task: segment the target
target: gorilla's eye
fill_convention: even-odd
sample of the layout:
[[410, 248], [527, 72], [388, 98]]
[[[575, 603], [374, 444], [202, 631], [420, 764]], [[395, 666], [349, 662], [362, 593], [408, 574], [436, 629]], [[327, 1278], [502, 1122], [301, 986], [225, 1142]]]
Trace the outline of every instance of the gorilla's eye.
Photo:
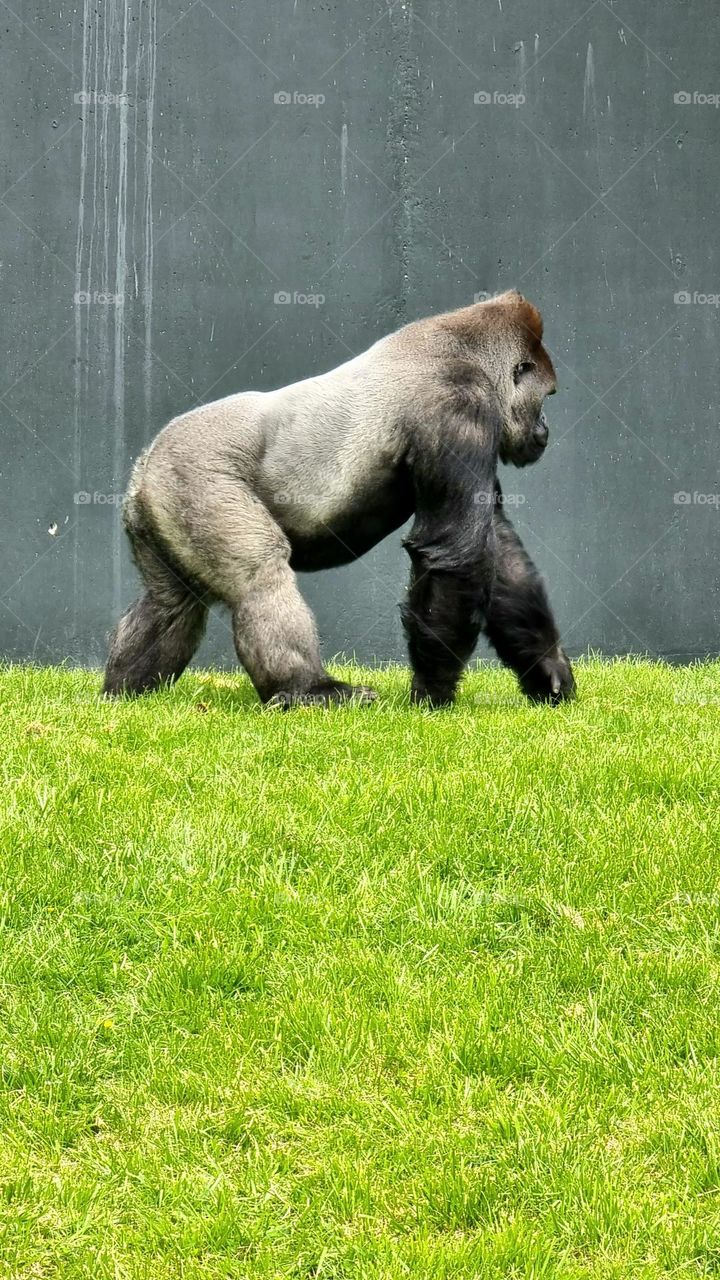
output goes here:
[[516, 385], [517, 385], [523, 376], [533, 371], [536, 367], [534, 363], [530, 361], [523, 361], [516, 366], [513, 372], [513, 378]]

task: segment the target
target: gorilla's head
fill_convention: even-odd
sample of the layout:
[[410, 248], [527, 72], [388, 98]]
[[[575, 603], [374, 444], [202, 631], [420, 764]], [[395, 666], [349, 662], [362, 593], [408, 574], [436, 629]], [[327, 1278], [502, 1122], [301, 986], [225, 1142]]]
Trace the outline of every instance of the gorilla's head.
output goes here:
[[549, 356], [542, 344], [543, 323], [540, 312], [517, 291], [510, 291], [477, 304], [487, 372], [493, 383], [501, 409], [502, 425], [498, 451], [501, 462], [521, 467], [537, 461], [544, 451], [548, 441], [549, 432], [543, 409], [544, 398], [556, 392], [555, 372]]

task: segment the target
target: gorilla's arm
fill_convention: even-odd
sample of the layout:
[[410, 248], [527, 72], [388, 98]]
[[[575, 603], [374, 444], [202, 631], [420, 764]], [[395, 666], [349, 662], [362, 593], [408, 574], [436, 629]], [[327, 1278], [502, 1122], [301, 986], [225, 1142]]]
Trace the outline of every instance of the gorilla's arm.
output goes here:
[[452, 703], [461, 673], [474, 649], [489, 606], [494, 570], [493, 510], [496, 456], [494, 424], [452, 416], [444, 422], [437, 447], [430, 442], [419, 448], [410, 462], [415, 490], [415, 521], [404, 543], [412, 562], [409, 592], [401, 613], [413, 672], [411, 700], [440, 706]]
[[492, 594], [486, 613], [485, 632], [502, 662], [516, 673], [523, 692], [534, 702], [559, 702], [574, 696], [575, 682], [570, 665], [560, 643], [560, 637], [548, 600], [543, 582], [503, 509], [500, 485], [496, 483], [493, 523], [495, 538], [495, 576]]

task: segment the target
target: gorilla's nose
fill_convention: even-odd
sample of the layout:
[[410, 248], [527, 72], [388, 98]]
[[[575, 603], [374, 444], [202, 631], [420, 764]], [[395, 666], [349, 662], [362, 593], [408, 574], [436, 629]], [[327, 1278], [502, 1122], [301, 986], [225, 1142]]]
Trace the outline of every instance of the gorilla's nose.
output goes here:
[[536, 424], [533, 430], [533, 436], [535, 441], [539, 446], [544, 448], [547, 443], [549, 435], [549, 430], [546, 422], [543, 416]]

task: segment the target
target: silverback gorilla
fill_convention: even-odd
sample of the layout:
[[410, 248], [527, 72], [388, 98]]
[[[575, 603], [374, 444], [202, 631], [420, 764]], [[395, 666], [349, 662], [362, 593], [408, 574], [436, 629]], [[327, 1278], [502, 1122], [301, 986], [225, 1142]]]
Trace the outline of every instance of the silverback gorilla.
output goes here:
[[517, 292], [511, 291], [461, 309], [408, 324], [334, 370], [271, 392], [242, 392], [195, 409], [171, 421], [137, 461], [124, 507], [125, 525], [146, 591], [121, 618], [112, 637], [104, 687], [106, 694], [141, 693], [180, 676], [200, 644], [210, 604], [221, 601], [231, 609], [236, 651], [263, 703], [372, 701], [374, 691], [335, 680], [323, 667], [314, 619], [298, 588], [294, 572], [342, 565], [359, 557], [414, 515], [414, 522], [404, 544], [411, 558], [411, 581], [402, 613], [412, 669], [411, 700], [437, 706], [449, 704], [482, 629], [529, 699], [556, 703], [573, 695], [575, 684], [540, 577], [505, 514], [496, 472], [497, 460], [523, 467], [541, 457], [549, 437], [542, 402], [555, 391], [555, 372], [542, 343], [542, 320], [537, 310]]

